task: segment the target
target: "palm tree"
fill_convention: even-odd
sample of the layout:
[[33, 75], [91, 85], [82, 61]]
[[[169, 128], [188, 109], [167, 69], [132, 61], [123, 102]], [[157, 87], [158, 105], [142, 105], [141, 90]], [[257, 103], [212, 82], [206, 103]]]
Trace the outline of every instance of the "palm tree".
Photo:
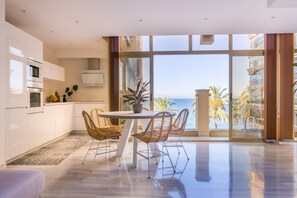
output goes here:
[[223, 122], [228, 121], [228, 114], [225, 108], [225, 106], [228, 102], [228, 96], [227, 92], [225, 95], [226, 88], [225, 87], [222, 91], [220, 87], [216, 87], [212, 86], [210, 88], [209, 107], [209, 116], [211, 120], [212, 118], [215, 124], [215, 129], [217, 129], [218, 122], [221, 121]]
[[155, 110], [160, 111], [176, 111], [178, 110], [172, 107], [172, 106], [176, 104], [177, 103], [175, 103], [169, 98], [165, 97], [165, 98], [164, 98], [159, 97], [155, 98]]
[[243, 120], [244, 124], [244, 129], [246, 129], [247, 125], [248, 118], [250, 117], [250, 108], [249, 104], [250, 100], [249, 92], [248, 88], [245, 88], [238, 99], [235, 99], [234, 102], [233, 109], [234, 107], [233, 114], [234, 122], [237, 123], [241, 120]]

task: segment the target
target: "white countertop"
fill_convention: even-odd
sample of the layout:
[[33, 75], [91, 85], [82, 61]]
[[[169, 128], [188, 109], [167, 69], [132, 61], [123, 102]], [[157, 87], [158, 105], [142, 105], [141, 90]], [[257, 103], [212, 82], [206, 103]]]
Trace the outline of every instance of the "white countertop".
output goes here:
[[89, 102], [85, 101], [83, 102], [64, 102], [48, 103], [44, 103], [44, 106], [48, 106], [61, 105], [77, 104], [107, 104], [103, 101], [94, 102], [96, 101], [91, 101]]

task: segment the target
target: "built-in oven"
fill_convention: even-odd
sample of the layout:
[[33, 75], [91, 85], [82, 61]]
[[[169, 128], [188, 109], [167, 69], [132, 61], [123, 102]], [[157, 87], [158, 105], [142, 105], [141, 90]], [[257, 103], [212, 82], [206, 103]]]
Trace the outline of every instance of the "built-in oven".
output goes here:
[[43, 82], [42, 65], [40, 62], [30, 59], [27, 59], [27, 69], [26, 67], [27, 73], [27, 81], [39, 82]]
[[43, 112], [43, 83], [30, 81], [27, 81], [28, 100], [29, 101], [28, 108], [28, 113], [38, 113]]

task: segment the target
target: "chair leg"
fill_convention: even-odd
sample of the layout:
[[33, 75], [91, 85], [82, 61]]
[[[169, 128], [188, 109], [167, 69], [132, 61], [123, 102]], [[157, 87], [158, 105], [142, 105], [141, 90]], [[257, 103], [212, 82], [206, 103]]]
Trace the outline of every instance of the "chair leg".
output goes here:
[[186, 155], [187, 159], [188, 161], [189, 159], [188, 155], [181, 140], [179, 136], [178, 138], [180, 143], [181, 144], [184, 151]]
[[156, 142], [154, 142], [154, 149], [155, 151], [154, 152], [156, 156], [155, 157], [156, 161], [156, 165], [158, 165], [158, 160], [157, 151], [156, 147], [157, 149], [156, 144]]
[[148, 166], [148, 179], [150, 179], [150, 162], [149, 149], [149, 144], [147, 144], [147, 152]]
[[98, 142], [95, 154], [93, 161], [94, 162], [96, 158], [99, 148], [100, 144], [100, 141], [98, 141]]
[[163, 141], [162, 145], [163, 143], [162, 148], [165, 147], [166, 151], [168, 156], [173, 169], [174, 174], [176, 172], [175, 169], [175, 168], [172, 161], [168, 151], [168, 149], [164, 142]]
[[164, 146], [166, 145], [162, 144], [162, 155], [161, 153], [162, 157], [162, 161], [164, 164], [164, 154], [163, 156], [164, 150]]
[[179, 142], [178, 136], [175, 136], [174, 139], [175, 139], [175, 143], [178, 153], [179, 156], [180, 154], [180, 149], [179, 151], [178, 140]]
[[108, 147], [108, 141], [110, 140], [106, 140], [105, 149], [105, 153], [106, 151], [105, 155], [105, 159], [107, 159], [107, 155]]
[[91, 147], [94, 141], [94, 139], [92, 139], [91, 143], [87, 152], [82, 163], [83, 165], [85, 161], [88, 154], [89, 154], [90, 150]]

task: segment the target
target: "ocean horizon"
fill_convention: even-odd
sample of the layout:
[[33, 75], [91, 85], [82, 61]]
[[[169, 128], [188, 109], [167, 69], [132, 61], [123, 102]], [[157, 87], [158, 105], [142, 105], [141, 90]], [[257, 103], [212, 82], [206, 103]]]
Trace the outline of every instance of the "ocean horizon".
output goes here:
[[[172, 105], [172, 108], [176, 109], [179, 113], [182, 109], [187, 108], [189, 111], [189, 116], [187, 122], [186, 128], [189, 129], [196, 129], [196, 115], [194, 114], [195, 104], [193, 107], [193, 103], [195, 99], [195, 98], [169, 98], [176, 104]], [[218, 129], [228, 129], [229, 127], [229, 122], [219, 122], [218, 125]], [[215, 125], [213, 121], [214, 120], [210, 120], [209, 125], [209, 129], [215, 129]], [[229, 109], [227, 108], [226, 108], [228, 113]]]

